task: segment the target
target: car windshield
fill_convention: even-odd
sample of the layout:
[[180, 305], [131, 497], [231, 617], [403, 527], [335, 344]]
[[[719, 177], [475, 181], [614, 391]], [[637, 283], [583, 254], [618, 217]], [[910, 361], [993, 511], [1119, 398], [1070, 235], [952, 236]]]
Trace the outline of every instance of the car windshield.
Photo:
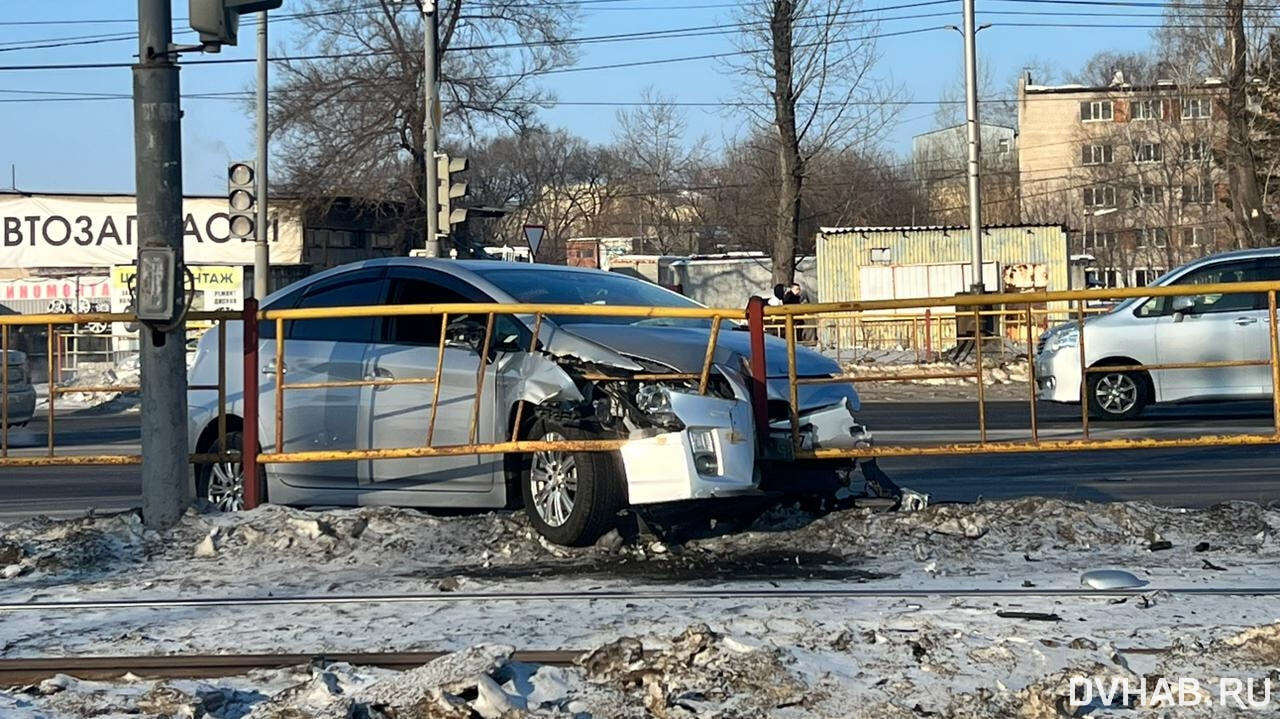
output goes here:
[[[646, 281], [615, 273], [603, 272], [586, 273], [568, 270], [495, 269], [480, 271], [480, 275], [521, 303], [617, 306], [644, 306], [682, 308], [697, 308], [703, 306], [686, 297]], [[553, 320], [559, 324], [589, 323], [594, 324], [621, 324], [693, 327], [709, 326], [709, 320], [691, 319], [617, 317], [599, 316], [554, 316]]]

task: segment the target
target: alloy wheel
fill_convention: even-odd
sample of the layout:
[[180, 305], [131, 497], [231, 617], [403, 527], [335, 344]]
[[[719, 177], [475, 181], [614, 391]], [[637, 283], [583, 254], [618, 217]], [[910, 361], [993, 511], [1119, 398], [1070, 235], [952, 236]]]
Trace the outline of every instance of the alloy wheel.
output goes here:
[[[530, 475], [534, 506], [540, 518], [550, 526], [557, 527], [564, 525], [572, 514], [578, 486], [577, 466], [573, 454], [559, 451], [544, 451], [535, 453], [531, 461]], [[549, 432], [541, 438], [545, 441], [566, 440], [562, 434]]]
[[243, 468], [240, 462], [223, 461], [214, 463], [211, 467], [206, 495], [206, 499], [216, 506], [219, 510], [225, 512], [240, 511], [244, 509], [244, 481]]
[[1130, 375], [1122, 373], [1110, 373], [1100, 378], [1095, 387], [1095, 396], [1100, 407], [1111, 414], [1123, 414], [1130, 411], [1137, 403], [1139, 389], [1136, 382]]

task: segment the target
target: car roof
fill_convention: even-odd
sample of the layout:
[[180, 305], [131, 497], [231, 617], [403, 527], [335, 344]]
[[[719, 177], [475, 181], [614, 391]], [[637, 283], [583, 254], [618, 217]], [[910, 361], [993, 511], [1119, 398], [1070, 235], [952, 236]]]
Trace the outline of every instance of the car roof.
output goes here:
[[462, 279], [503, 301], [513, 301], [510, 297], [485, 279], [486, 271], [499, 270], [515, 270], [535, 272], [545, 271], [570, 272], [585, 275], [606, 273], [599, 269], [539, 263], [509, 262], [498, 260], [459, 260], [439, 258], [411, 257], [387, 257], [359, 261], [341, 265], [307, 277], [278, 290], [263, 300], [262, 304], [266, 306], [280, 298], [299, 289], [338, 274], [360, 269], [386, 267], [409, 267], [434, 270]]

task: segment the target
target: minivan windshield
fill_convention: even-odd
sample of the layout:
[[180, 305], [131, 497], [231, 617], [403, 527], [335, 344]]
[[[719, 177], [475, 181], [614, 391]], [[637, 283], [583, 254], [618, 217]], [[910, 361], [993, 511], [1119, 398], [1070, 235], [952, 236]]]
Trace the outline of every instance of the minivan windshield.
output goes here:
[[[607, 272], [581, 272], [569, 270], [541, 269], [537, 270], [496, 268], [492, 270], [476, 270], [478, 274], [521, 303], [617, 306], [643, 306], [685, 308], [699, 308], [703, 306], [693, 300], [649, 282], [620, 274]], [[554, 316], [553, 320], [559, 324], [572, 324], [576, 323], [695, 327], [709, 326], [710, 321], [701, 319], [649, 318], [594, 316]]]

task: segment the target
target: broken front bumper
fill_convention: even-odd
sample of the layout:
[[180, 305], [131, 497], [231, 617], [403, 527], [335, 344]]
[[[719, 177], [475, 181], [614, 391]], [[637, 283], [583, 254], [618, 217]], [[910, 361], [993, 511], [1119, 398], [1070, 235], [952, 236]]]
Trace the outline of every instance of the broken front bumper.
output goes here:
[[[630, 504], [646, 504], [704, 498], [740, 496], [760, 493], [762, 476], [761, 463], [772, 460], [795, 461], [789, 420], [771, 422], [769, 434], [758, 451], [751, 402], [745, 382], [741, 377], [725, 371], [736, 396], [732, 399], [672, 392], [671, 409], [684, 426], [684, 430], [634, 438], [621, 448]], [[800, 449], [849, 449], [871, 445], [871, 435], [855, 418], [848, 398], [841, 398], [836, 404], [800, 413]]]

